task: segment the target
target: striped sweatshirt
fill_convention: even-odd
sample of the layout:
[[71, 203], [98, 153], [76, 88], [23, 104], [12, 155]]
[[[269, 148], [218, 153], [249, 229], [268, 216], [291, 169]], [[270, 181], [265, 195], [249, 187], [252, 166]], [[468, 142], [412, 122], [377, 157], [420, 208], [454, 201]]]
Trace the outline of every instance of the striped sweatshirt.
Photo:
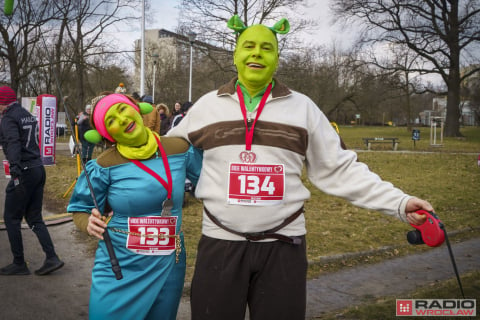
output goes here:
[[[240, 232], [261, 232], [275, 227], [303, 206], [305, 200], [310, 197], [310, 192], [302, 182], [301, 176], [304, 167], [312, 184], [323, 192], [346, 199], [356, 206], [378, 211], [406, 222], [405, 207], [410, 196], [388, 182], [384, 181], [364, 164], [357, 161], [356, 152], [342, 149], [339, 137], [322, 111], [310, 98], [298, 92], [291, 90], [277, 80], [255, 125], [251, 150], [256, 154], [256, 164], [284, 165], [284, 194], [280, 202], [267, 205], [242, 205], [229, 202], [229, 184], [232, 177], [229, 173], [232, 163], [241, 163], [239, 155], [246, 149], [245, 138], [246, 126], [235, 87], [237, 79], [233, 79], [218, 90], [207, 93], [196, 102], [181, 123], [169, 132], [169, 136], [183, 137], [196, 147], [203, 150], [203, 166], [196, 190], [196, 196], [202, 200], [205, 207], [225, 226]], [[204, 213], [201, 233], [209, 237], [228, 240], [246, 240], [219, 227]], [[292, 222], [277, 232], [289, 236], [300, 236], [306, 234], [305, 219], [303, 214]], [[258, 107], [252, 112], [247, 112], [247, 119], [255, 119]]]

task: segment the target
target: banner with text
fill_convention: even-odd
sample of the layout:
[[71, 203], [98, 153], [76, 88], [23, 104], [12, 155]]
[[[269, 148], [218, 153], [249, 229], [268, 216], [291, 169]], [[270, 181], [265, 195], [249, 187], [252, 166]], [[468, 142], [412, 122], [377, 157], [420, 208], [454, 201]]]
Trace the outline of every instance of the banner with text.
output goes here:
[[55, 165], [56, 137], [56, 121], [57, 103], [57, 99], [55, 96], [47, 94], [43, 94], [38, 96], [36, 102], [36, 114], [39, 125], [39, 144], [41, 156], [43, 160], [44, 165]]

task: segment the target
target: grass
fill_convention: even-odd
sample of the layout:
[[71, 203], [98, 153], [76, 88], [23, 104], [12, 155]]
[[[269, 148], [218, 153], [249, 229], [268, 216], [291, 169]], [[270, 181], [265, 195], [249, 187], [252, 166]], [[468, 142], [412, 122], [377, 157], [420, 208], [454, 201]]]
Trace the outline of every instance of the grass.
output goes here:
[[[393, 319], [395, 314], [397, 297], [382, 297], [384, 298], [373, 300], [373, 299], [365, 301], [362, 305], [354, 306], [344, 310], [337, 311], [317, 317], [314, 319], [331, 320], [360, 320], [383, 319]], [[402, 296], [401, 299], [445, 299], [445, 297], [451, 298], [455, 296], [460, 297], [458, 284], [456, 279], [449, 279], [451, 280], [436, 283], [423, 287], [408, 295]], [[465, 298], [480, 297], [480, 271], [474, 271], [464, 274], [461, 278], [464, 288]], [[430, 317], [427, 319], [441, 319], [445, 320], [452, 319], [460, 319], [457, 317]], [[402, 316], [401, 319], [409, 320], [420, 319], [419, 317], [408, 317]], [[457, 295], [452, 295], [452, 292], [457, 292]]]
[[[460, 241], [466, 238], [477, 237], [480, 224], [478, 188], [480, 184], [480, 169], [477, 165], [477, 158], [480, 151], [480, 128], [462, 128], [461, 131], [465, 138], [443, 138], [443, 147], [431, 147], [429, 142], [430, 128], [421, 128], [421, 140], [412, 145], [411, 134], [405, 127], [340, 127], [340, 135], [349, 149], [358, 149], [358, 158], [383, 179], [389, 181], [407, 193], [423, 198], [431, 202], [445, 225], [452, 241]], [[313, 194], [306, 204], [308, 258], [310, 262], [309, 277], [315, 277], [323, 273], [408, 254], [429, 249], [424, 246], [411, 246], [407, 244], [405, 234], [411, 227], [395, 219], [374, 211], [358, 208], [341, 199], [327, 195], [318, 190], [306, 178], [305, 183]], [[76, 163], [74, 157], [57, 155], [57, 165], [47, 167], [47, 186], [45, 190], [45, 199], [47, 210], [58, 213], [64, 212], [69, 199], [63, 197], [76, 176]], [[196, 255], [196, 247], [201, 234], [202, 204], [199, 200], [187, 196], [184, 212], [184, 229], [187, 254], [187, 282], [191, 281]], [[399, 137], [400, 143], [397, 152], [360, 151], [366, 149], [361, 137], [388, 137]], [[372, 150], [391, 149], [391, 144], [373, 145]], [[358, 317], [352, 315], [350, 319], [386, 319], [382, 316]], [[328, 259], [327, 257], [349, 254], [352, 258]], [[469, 281], [468, 286], [478, 286], [478, 282]]]
[[[366, 148], [363, 142], [362, 138], [367, 137], [398, 137], [400, 142], [398, 147], [398, 151], [420, 151], [440, 153], [450, 153], [454, 152], [471, 153], [480, 153], [480, 129], [477, 127], [465, 127], [461, 129], [461, 133], [465, 136], [462, 138], [443, 138], [442, 146], [431, 146], [429, 142], [433, 142], [433, 131], [428, 127], [414, 127], [420, 131], [420, 139], [414, 143], [412, 139], [412, 132], [405, 127], [387, 127], [389, 126], [380, 127], [345, 126], [340, 128], [340, 135], [349, 149], [356, 149], [365, 150]], [[372, 150], [391, 150], [391, 144], [385, 143], [383, 144], [372, 144]], [[436, 144], [441, 144], [440, 139], [441, 133], [439, 127], [436, 130]]]

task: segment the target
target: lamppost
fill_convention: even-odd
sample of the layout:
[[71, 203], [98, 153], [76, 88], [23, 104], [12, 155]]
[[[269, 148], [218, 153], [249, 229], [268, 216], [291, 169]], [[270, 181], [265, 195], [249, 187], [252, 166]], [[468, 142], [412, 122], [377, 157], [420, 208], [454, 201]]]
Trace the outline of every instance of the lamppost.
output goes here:
[[142, 0], [142, 10], [141, 37], [141, 47], [140, 78], [140, 96], [144, 96], [144, 84], [145, 78], [144, 80], [145, 70], [145, 19], [145, 0]]
[[197, 34], [193, 32], [191, 32], [187, 33], [190, 44], [190, 65], [189, 84], [189, 102], [192, 102], [192, 76], [193, 56], [193, 44], [195, 40]]
[[159, 56], [157, 53], [153, 53], [151, 57], [152, 57], [153, 65], [153, 72], [152, 89], [152, 96], [153, 104], [155, 101], [155, 89], [156, 71], [156, 67], [158, 60]]

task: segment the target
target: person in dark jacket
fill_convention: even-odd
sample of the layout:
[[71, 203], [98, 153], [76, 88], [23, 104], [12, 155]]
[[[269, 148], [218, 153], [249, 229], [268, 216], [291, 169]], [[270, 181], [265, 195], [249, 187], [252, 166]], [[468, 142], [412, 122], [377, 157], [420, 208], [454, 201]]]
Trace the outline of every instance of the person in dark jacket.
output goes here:
[[185, 116], [190, 108], [193, 104], [189, 101], [185, 102], [184, 102], [181, 108], [181, 112], [174, 117], [173, 117], [171, 125], [171, 129], [172, 128], [178, 125], [180, 122]]
[[2, 118], [0, 125], [0, 140], [5, 155], [9, 163], [11, 179], [7, 185], [5, 195], [4, 218], [14, 262], [0, 269], [0, 275], [26, 275], [31, 274], [24, 258], [24, 252], [21, 228], [21, 222], [24, 217], [30, 228], [36, 235], [46, 255], [46, 259], [41, 267], [34, 273], [38, 275], [46, 275], [62, 267], [64, 263], [56, 254], [52, 240], [42, 217], [42, 208], [44, 187], [46, 180], [46, 174], [40, 154], [38, 142], [38, 124], [36, 118], [20, 105], [17, 101], [15, 92], [9, 86], [2, 86], [0, 90], [0, 111]]
[[89, 104], [85, 106], [85, 110], [78, 115], [77, 120], [78, 132], [82, 147], [82, 151], [81, 156], [84, 163], [92, 159], [93, 152], [95, 147], [95, 144], [88, 141], [84, 138], [84, 133], [91, 129], [90, 122], [91, 105]]

